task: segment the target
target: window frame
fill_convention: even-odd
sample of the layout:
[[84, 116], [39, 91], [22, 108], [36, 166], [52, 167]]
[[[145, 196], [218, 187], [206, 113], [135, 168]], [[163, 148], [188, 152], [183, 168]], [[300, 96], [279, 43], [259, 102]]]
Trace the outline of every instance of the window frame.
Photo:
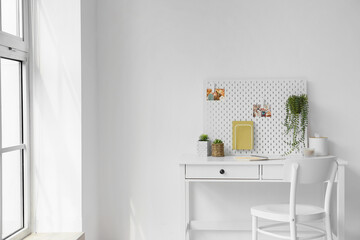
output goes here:
[[[10, 47], [17, 50], [28, 53], [29, 52], [30, 40], [29, 28], [30, 24], [30, 11], [31, 1], [33, 0], [20, 0], [18, 1], [22, 1], [23, 11], [22, 23], [23, 29], [23, 37], [20, 37], [4, 32], [1, 31], [1, 17], [0, 20], [0, 45], [7, 47], [7, 48]], [[1, 9], [1, 3], [0, 5], [0, 11]]]
[[[30, 132], [31, 134], [30, 115], [30, 84], [31, 80], [30, 67], [31, 62], [29, 61], [31, 52], [30, 51], [30, 33], [29, 29], [31, 25], [30, 12], [32, 4], [32, 0], [19, 0], [22, 1], [23, 11], [22, 21], [23, 31], [23, 37], [18, 37], [5, 32], [0, 31], [0, 57], [21, 62], [21, 94], [20, 108], [22, 121], [21, 131], [23, 140], [21, 144], [14, 146], [2, 148], [1, 135], [0, 136], [0, 171], [2, 171], [2, 153], [21, 150], [22, 155], [23, 173], [23, 228], [4, 239], [7, 240], [18, 240], [22, 239], [31, 233], [32, 230], [31, 221], [31, 151]], [[2, 240], [2, 180], [0, 177], [0, 235]], [[1, 103], [0, 105], [0, 121], [1, 119]], [[1, 120], [0, 122], [0, 132], [1, 134]], [[0, 28], [1, 26], [1, 16], [0, 18]]]

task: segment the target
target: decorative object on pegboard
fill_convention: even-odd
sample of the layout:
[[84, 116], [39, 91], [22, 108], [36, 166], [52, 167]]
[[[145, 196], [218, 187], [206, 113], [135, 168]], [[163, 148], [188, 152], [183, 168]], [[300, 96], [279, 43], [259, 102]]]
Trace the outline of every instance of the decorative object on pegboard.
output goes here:
[[253, 149], [253, 142], [254, 136], [253, 138], [254, 128], [253, 121], [233, 121], [232, 124], [232, 137], [233, 135], [232, 142], [232, 149], [235, 150], [249, 150]]
[[218, 101], [219, 100], [224, 100], [225, 98], [225, 89], [222, 89], [216, 88], [214, 92], [212, 89], [207, 89], [207, 100], [211, 101], [212, 100]]
[[264, 102], [263, 104], [253, 104], [253, 117], [271, 117], [271, 105]]
[[212, 156], [215, 157], [224, 157], [224, 143], [219, 139], [215, 139], [212, 144]]
[[[291, 141], [291, 136], [283, 135], [286, 129], [283, 124], [286, 113], [285, 108], [286, 101], [289, 96], [294, 95], [306, 94], [306, 81], [299, 79], [286, 79], [282, 80], [272, 79], [246, 79], [244, 80], [212, 80], [204, 82], [204, 91], [208, 88], [213, 87], [226, 90], [226, 98], [221, 101], [207, 101], [204, 97], [204, 131], [208, 134], [210, 139], [220, 138], [223, 142], [225, 155], [250, 155], [254, 154], [263, 155], [281, 155], [289, 149], [285, 141]], [[249, 150], [240, 150], [232, 149], [232, 121], [241, 120], [254, 122], [254, 135], [253, 149]], [[253, 104], [263, 104], [264, 98], [271, 108], [271, 117], [253, 117]], [[292, 154], [300, 154], [300, 151], [295, 150]]]
[[286, 141], [286, 144], [291, 148], [284, 154], [289, 156], [294, 150], [300, 151], [300, 147], [305, 148], [305, 140], [308, 123], [308, 98], [306, 94], [302, 94], [300, 95], [292, 95], [287, 99], [285, 107], [286, 113], [284, 124], [286, 128], [285, 134], [292, 137], [290, 141]]
[[210, 82], [207, 87], [206, 92], [206, 100], [209, 101], [215, 101], [224, 100], [225, 98], [225, 89], [223, 88], [216, 88], [216, 84]]
[[209, 135], [203, 134], [202, 135], [201, 134], [197, 143], [197, 152], [199, 157], [205, 157], [210, 156], [211, 152], [211, 147], [210, 142], [208, 136]]

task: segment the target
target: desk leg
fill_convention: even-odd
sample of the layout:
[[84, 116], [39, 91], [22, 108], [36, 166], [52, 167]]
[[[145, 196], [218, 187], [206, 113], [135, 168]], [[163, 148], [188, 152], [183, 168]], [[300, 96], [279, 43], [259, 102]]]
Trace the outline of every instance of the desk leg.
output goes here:
[[185, 225], [186, 227], [185, 240], [190, 240], [190, 199], [190, 183], [189, 181], [185, 181], [185, 207]]
[[181, 212], [180, 217], [181, 215], [180, 224], [181, 228], [180, 231], [181, 235], [180, 239], [183, 240], [189, 240], [189, 221], [189, 192], [189, 183], [186, 179], [185, 174], [185, 166], [180, 166], [180, 187], [181, 193], [180, 191], [181, 203]]
[[345, 240], [345, 167], [343, 166], [339, 166], [338, 169], [337, 176], [338, 180], [337, 185], [337, 236], [338, 234], [337, 239], [340, 240]]

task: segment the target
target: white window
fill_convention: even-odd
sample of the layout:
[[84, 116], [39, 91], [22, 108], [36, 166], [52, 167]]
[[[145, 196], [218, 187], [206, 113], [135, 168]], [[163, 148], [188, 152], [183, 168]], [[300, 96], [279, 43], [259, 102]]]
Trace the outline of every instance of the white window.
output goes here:
[[0, 180], [0, 229], [1, 239], [20, 239], [30, 233], [30, 166], [29, 121], [29, 47], [29, 23], [28, 18], [29, 0], [0, 0], [0, 108], [0, 171], [1, 175]]

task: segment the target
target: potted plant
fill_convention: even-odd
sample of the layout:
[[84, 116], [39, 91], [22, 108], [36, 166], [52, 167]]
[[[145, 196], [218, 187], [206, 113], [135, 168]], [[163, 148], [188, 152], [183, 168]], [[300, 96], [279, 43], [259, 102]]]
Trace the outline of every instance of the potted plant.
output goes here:
[[308, 124], [308, 98], [306, 94], [301, 95], [293, 95], [288, 98], [286, 102], [286, 115], [284, 123], [286, 130], [285, 135], [291, 134], [292, 138], [290, 142], [285, 142], [290, 146], [290, 150], [284, 154], [288, 155], [297, 149], [299, 151], [301, 146], [305, 148], [305, 136]]
[[212, 144], [212, 156], [215, 157], [224, 157], [224, 143], [219, 139], [215, 139]]
[[198, 141], [197, 148], [198, 156], [201, 157], [205, 157], [210, 156], [210, 144], [209, 139], [207, 134], [201, 134]]

